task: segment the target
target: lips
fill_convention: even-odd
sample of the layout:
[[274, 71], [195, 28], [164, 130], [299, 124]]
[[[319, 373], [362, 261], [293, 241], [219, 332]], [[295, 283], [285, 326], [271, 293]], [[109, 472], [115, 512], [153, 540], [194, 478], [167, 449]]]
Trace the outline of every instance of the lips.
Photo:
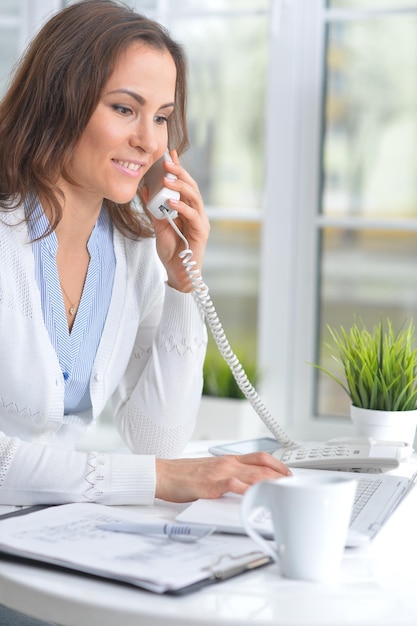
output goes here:
[[144, 164], [136, 161], [126, 161], [118, 159], [112, 159], [112, 161], [119, 172], [123, 173], [125, 175], [137, 179], [139, 175], [143, 172]]

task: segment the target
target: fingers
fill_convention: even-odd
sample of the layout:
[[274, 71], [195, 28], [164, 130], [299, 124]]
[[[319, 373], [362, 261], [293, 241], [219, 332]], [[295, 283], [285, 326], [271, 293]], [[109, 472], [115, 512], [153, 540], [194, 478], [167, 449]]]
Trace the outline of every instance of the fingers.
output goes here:
[[216, 469], [219, 473], [218, 481], [213, 474], [214, 481], [207, 483], [208, 497], [219, 497], [227, 492], [231, 492], [243, 495], [251, 485], [264, 480], [274, 480], [292, 475], [288, 467], [265, 452], [250, 453], [252, 454], [233, 456], [235, 455], [226, 455], [216, 459], [219, 465]]
[[[174, 149], [171, 154], [172, 161], [164, 161], [164, 168], [170, 173], [174, 174], [179, 179], [183, 181], [196, 189], [198, 189], [197, 183], [191, 176], [182, 166], [180, 162], [177, 154]], [[173, 179], [167, 179], [171, 182], [173, 182]]]
[[270, 454], [266, 452], [257, 452], [244, 455], [237, 456], [237, 458], [241, 463], [253, 465], [258, 465], [263, 467], [267, 467], [274, 471], [275, 471], [284, 476], [291, 476], [292, 474], [291, 470], [282, 462], [276, 459]]
[[164, 177], [164, 184], [166, 187], [179, 192], [181, 197], [180, 201], [175, 203], [175, 209], [179, 206], [184, 217], [191, 218], [192, 216], [190, 209], [196, 210], [201, 214], [204, 210], [204, 205], [197, 182], [191, 176], [182, 166], [179, 161], [176, 151], [172, 150], [171, 155], [173, 161], [164, 161], [164, 169], [169, 173], [174, 174], [177, 178], [175, 179]]
[[[172, 150], [171, 155], [172, 161], [164, 161], [165, 172], [173, 174], [178, 178], [173, 179], [165, 177], [163, 183], [169, 189], [179, 192], [180, 200], [174, 202], [170, 200], [169, 205], [179, 214], [175, 224], [187, 241], [189, 247], [193, 254], [193, 261], [198, 270], [202, 271], [205, 252], [210, 230], [210, 224], [204, 208], [204, 203], [197, 183], [187, 171], [181, 165], [176, 152]], [[183, 292], [192, 291], [192, 285], [184, 267], [183, 260], [177, 255], [184, 250], [184, 243], [164, 220], [159, 220], [160, 224], [153, 222], [156, 235], [158, 254], [167, 271], [168, 282], [169, 286]]]
[[289, 468], [265, 452], [258, 452], [240, 456], [230, 455], [219, 457], [209, 457], [197, 459], [186, 459], [166, 460], [156, 459], [156, 497], [166, 500], [178, 502], [188, 502], [200, 498], [217, 498], [229, 492], [243, 495], [250, 485], [263, 480], [274, 480], [291, 475]]

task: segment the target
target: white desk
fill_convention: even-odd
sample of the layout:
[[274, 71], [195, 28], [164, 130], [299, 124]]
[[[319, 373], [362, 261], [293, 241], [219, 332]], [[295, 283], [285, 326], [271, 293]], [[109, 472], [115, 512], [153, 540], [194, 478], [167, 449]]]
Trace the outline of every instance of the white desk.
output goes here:
[[[303, 626], [417, 626], [417, 491], [415, 487], [403, 502], [374, 541], [369, 547], [345, 552], [340, 579], [331, 583], [311, 583], [290, 581], [280, 577], [278, 566], [273, 564], [254, 572], [208, 587], [189, 595], [181, 597], [160, 596], [123, 585], [34, 565], [25, 565], [0, 560], [0, 603], [42, 619], [52, 621], [63, 626], [114, 626], [118, 624], [125, 626], [214, 626]], [[146, 510], [152, 515], [173, 517], [183, 506], [158, 503]]]

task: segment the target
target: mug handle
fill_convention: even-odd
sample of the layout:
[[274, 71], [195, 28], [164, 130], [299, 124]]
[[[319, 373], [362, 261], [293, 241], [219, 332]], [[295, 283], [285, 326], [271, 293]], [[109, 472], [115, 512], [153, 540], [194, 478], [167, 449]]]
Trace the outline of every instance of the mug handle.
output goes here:
[[[271, 544], [264, 539], [249, 523], [250, 515], [255, 507], [264, 506], [269, 508], [268, 504], [270, 497], [273, 497], [272, 490], [272, 485], [275, 484], [271, 481], [262, 481], [251, 486], [244, 495], [241, 504], [241, 518], [242, 524], [246, 532], [268, 555], [272, 557], [274, 561], [278, 561], [278, 554]], [[278, 541], [275, 542], [278, 546]]]

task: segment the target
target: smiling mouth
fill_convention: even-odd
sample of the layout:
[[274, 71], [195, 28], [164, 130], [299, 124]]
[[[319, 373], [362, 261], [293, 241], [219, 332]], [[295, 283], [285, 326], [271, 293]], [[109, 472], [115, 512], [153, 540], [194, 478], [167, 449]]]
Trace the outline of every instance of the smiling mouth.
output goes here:
[[139, 164], [126, 161], [115, 160], [115, 162], [125, 169], [128, 169], [134, 172], [138, 171], [140, 169], [141, 165]]

